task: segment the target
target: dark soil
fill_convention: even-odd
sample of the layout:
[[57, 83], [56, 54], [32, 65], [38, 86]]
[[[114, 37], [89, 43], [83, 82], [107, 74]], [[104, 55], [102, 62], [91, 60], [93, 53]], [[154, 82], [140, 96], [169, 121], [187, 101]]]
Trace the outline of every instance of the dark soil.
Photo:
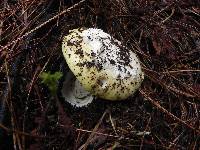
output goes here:
[[[75, 150], [88, 149], [110, 150], [133, 149], [169, 149], [198, 150], [200, 146], [200, 34], [200, 0], [162, 0], [158, 1], [148, 0], [69, 0], [36, 0], [32, 1], [24, 0], [1, 0], [0, 5], [0, 125], [0, 149], [19, 150], [54, 149], [71, 149]], [[56, 72], [60, 71], [65, 74], [68, 68], [61, 51], [62, 36], [68, 34], [70, 30], [79, 27], [90, 27], [99, 28], [110, 34], [136, 53], [140, 59], [145, 76], [142, 86], [132, 97], [124, 101], [114, 102], [97, 99], [87, 107], [81, 108], [75, 108], [63, 100], [60, 91], [63, 79], [59, 80], [59, 88], [57, 96], [52, 97], [47, 87], [40, 82], [39, 74], [44, 71]]]

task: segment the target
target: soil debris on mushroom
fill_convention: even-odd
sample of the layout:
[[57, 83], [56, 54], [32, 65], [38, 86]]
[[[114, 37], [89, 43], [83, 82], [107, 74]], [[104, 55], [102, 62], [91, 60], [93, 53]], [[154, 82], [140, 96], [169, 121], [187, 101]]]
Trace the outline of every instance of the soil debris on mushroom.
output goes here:
[[70, 33], [66, 36], [64, 38], [62, 45], [62, 50], [67, 63], [69, 67], [81, 84], [85, 90], [98, 97], [108, 100], [120, 100], [127, 99], [131, 95], [139, 88], [144, 77], [139, 60], [136, 55], [119, 41], [114, 38], [107, 33], [100, 29], [90, 28], [86, 29], [82, 28], [77, 28], [79, 29], [70, 30]]

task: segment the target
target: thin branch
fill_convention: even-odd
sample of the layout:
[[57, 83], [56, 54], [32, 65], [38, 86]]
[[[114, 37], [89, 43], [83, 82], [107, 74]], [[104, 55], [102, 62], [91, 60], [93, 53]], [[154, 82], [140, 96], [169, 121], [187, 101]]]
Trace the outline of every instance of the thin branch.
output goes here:
[[195, 132], [200, 135], [200, 130], [198, 129], [197, 129], [184, 121], [174, 115], [164, 108], [157, 102], [155, 101], [150, 97], [149, 96], [144, 90], [141, 89], [139, 90], [142, 95], [148, 100], [152, 103], [150, 104], [153, 104], [157, 109], [166, 114], [171, 118], [174, 120], [177, 120], [175, 121], [179, 122], [187, 127], [191, 129]]

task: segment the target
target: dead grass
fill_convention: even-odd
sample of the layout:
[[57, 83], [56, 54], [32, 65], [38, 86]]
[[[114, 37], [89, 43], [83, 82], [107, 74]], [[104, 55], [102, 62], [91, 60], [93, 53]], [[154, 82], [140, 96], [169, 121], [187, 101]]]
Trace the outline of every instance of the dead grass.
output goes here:
[[[199, 0], [180, 1], [168, 0], [164, 1], [122, 0], [80, 0], [47, 0], [19, 1], [15, 0], [11, 1], [3, 0], [0, 4], [0, 96], [0, 144], [3, 149], [13, 149], [17, 150], [32, 149], [110, 149], [190, 149], [194, 150], [200, 148], [200, 102], [200, 31], [200, 4]], [[119, 102], [109, 102], [98, 99], [86, 108], [77, 109], [64, 102], [59, 92], [57, 98], [51, 98], [50, 94], [46, 88], [42, 85], [38, 76], [43, 71], [63, 71], [68, 69], [61, 52], [62, 37], [71, 29], [85, 26], [100, 28], [109, 33], [129, 47], [140, 58], [145, 75], [145, 79], [139, 91], [127, 101]], [[59, 82], [61, 89], [62, 81]]]

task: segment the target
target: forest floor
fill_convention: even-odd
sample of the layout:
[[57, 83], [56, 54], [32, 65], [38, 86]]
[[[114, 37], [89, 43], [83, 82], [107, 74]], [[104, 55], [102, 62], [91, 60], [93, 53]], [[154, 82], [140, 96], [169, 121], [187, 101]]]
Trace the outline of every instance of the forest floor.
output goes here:
[[[148, 0], [35, 0], [1, 0], [0, 5], [0, 126], [0, 149], [18, 150], [55, 149], [53, 150], [70, 149], [77, 150], [88, 149], [108, 150], [135, 149], [168, 149], [197, 150], [200, 146], [200, 0], [162, 0], [158, 1]], [[139, 90], [127, 100], [115, 102], [108, 101], [98, 98], [86, 107], [76, 108], [64, 101], [60, 91], [62, 87], [63, 78], [59, 82], [57, 96], [52, 96], [47, 87], [41, 83], [40, 74], [45, 71], [65, 73], [68, 68], [63, 56], [61, 48], [63, 36], [67, 35], [71, 29], [80, 27], [88, 27], [99, 28], [113, 36], [124, 44], [137, 55], [141, 62], [145, 78]]]

